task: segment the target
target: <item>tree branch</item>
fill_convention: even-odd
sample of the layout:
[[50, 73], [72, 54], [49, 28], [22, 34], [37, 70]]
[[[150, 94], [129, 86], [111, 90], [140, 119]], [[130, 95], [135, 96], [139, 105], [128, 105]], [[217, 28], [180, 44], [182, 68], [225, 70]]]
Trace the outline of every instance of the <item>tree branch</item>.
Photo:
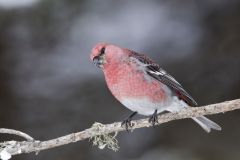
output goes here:
[[19, 136], [24, 138], [29, 141], [33, 141], [34, 139], [30, 136], [27, 134], [20, 131], [19, 131], [12, 129], [0, 128], [0, 134], [10, 134]]
[[[9, 153], [10, 155], [14, 155], [33, 152], [37, 153], [41, 151], [75, 142], [102, 135], [106, 135], [110, 133], [115, 133], [126, 130], [121, 127], [121, 122], [115, 122], [115, 123], [103, 125], [98, 124], [94, 125], [90, 128], [80, 132], [74, 133], [54, 139], [49, 140], [45, 141], [35, 141], [37, 140], [31, 141], [9, 141], [0, 143], [0, 156], [3, 151]], [[235, 100], [222, 102], [222, 103], [213, 104], [201, 107], [191, 107], [184, 109], [177, 113], [167, 113], [159, 116], [157, 125], [168, 122], [174, 120], [189, 118], [193, 117], [197, 117], [205, 115], [209, 115], [227, 112], [233, 110], [240, 109], [240, 98]], [[149, 127], [152, 125], [148, 123], [148, 118], [132, 121], [133, 125], [132, 130], [138, 128]]]

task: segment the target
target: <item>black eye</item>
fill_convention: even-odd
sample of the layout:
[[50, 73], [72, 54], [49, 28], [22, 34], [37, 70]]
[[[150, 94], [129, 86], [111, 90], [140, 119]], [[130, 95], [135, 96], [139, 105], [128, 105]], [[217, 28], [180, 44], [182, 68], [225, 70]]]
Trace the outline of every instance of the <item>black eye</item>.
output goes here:
[[100, 51], [100, 55], [106, 54], [105, 53], [105, 47], [103, 47]]

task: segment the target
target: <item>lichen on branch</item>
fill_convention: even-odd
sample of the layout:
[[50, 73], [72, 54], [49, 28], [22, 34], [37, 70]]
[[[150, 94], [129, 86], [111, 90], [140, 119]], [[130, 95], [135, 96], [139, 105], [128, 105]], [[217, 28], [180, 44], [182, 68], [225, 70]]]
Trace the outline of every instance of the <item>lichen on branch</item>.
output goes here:
[[[35, 140], [30, 136], [22, 132], [16, 132], [14, 133], [19, 133], [19, 136], [24, 137], [27, 141], [12, 141], [0, 142], [0, 158], [5, 160], [10, 158], [14, 155], [33, 152], [38, 153], [43, 150], [45, 150], [72, 143], [83, 140], [88, 139], [92, 140], [94, 145], [96, 145], [102, 149], [107, 147], [116, 151], [119, 148], [116, 137], [118, 132], [126, 130], [121, 127], [121, 122], [114, 122], [116, 123], [108, 124], [104, 125], [99, 123], [96, 123], [90, 128], [80, 132], [74, 133], [53, 139], [45, 141], [39, 141]], [[222, 102], [222, 103], [213, 104], [201, 107], [191, 107], [183, 109], [177, 113], [168, 113], [158, 116], [158, 125], [171, 121], [175, 120], [201, 116], [222, 113], [235, 110], [240, 108], [240, 98], [235, 100]], [[148, 118], [132, 121], [134, 125], [132, 126], [131, 131], [138, 128], [149, 127], [152, 125], [148, 122]], [[14, 130], [3, 129], [0, 128], [0, 133], [6, 133], [6, 131], [12, 131]], [[10, 132], [7, 134], [15, 134]], [[112, 132], [115, 135], [111, 135]]]

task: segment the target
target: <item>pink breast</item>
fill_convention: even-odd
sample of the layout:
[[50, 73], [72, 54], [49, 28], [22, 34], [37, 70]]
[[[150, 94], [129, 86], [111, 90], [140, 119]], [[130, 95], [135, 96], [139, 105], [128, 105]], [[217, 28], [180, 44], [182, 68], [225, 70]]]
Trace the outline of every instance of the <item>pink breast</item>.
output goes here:
[[111, 68], [106, 68], [104, 71], [106, 81], [109, 88], [113, 95], [120, 101], [124, 98], [148, 98], [153, 102], [162, 102], [166, 100], [167, 98], [167, 94], [164, 88], [164, 85], [162, 84], [158, 81], [150, 77], [145, 77], [149, 75], [144, 75], [142, 70], [136, 70], [128, 64], [125, 64], [120, 66], [117, 65], [113, 66], [112, 64]]

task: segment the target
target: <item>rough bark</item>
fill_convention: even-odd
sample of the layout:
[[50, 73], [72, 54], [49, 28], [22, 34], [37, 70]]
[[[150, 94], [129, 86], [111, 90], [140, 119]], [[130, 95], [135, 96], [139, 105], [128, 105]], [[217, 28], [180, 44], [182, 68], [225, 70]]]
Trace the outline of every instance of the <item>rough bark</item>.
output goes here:
[[[3, 150], [11, 155], [14, 155], [33, 152], [37, 153], [41, 151], [64, 145], [75, 142], [87, 139], [93, 137], [101, 135], [105, 135], [111, 133], [123, 131], [126, 130], [121, 126], [121, 122], [115, 122], [115, 123], [103, 125], [100, 125], [100, 127], [93, 126], [90, 128], [80, 132], [74, 133], [46, 141], [42, 141], [34, 140], [29, 136], [20, 132], [17, 133], [16, 131], [12, 132], [13, 130], [0, 129], [0, 133], [16, 134], [25, 138], [28, 141], [9, 141], [0, 143], [0, 155]], [[158, 116], [158, 125], [174, 120], [189, 118], [194, 117], [198, 117], [204, 115], [210, 115], [215, 114], [222, 113], [238, 109], [240, 108], [240, 98], [235, 100], [222, 102], [222, 103], [213, 104], [201, 107], [191, 107], [184, 109], [177, 113], [168, 113]], [[133, 125], [131, 129], [134, 129], [146, 127], [151, 127], [148, 121], [148, 118], [132, 121]]]

